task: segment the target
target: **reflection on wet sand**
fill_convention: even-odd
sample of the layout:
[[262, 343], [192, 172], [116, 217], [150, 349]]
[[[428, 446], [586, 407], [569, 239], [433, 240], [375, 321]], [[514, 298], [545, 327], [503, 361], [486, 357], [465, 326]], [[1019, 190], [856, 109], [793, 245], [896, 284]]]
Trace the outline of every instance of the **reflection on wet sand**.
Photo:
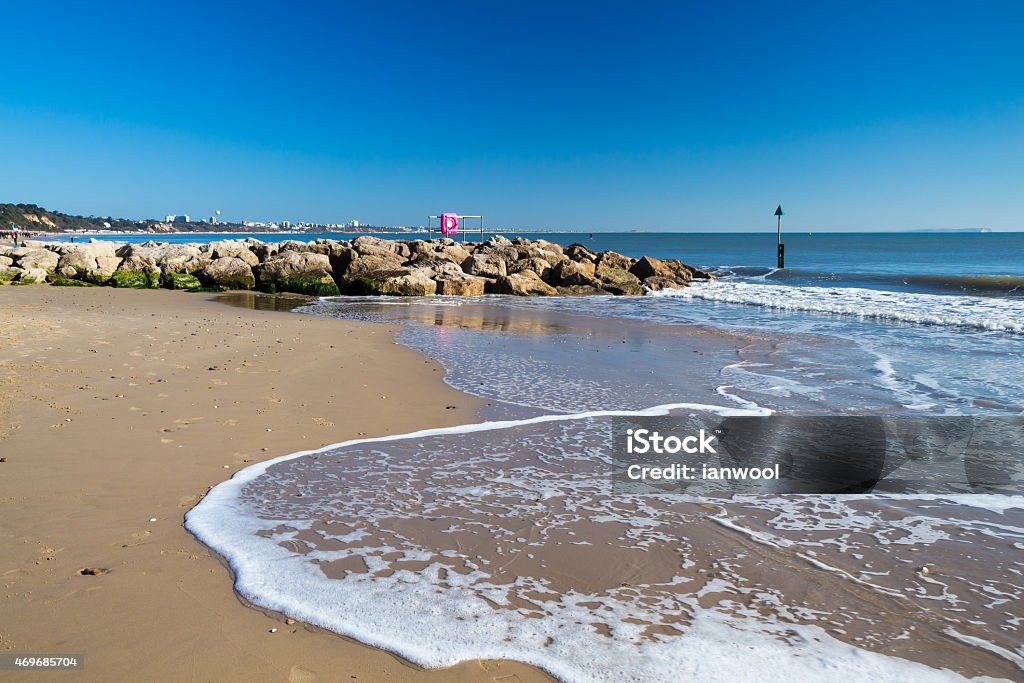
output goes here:
[[292, 294], [270, 294], [248, 291], [234, 291], [219, 295], [215, 298], [217, 302], [236, 307], [264, 311], [290, 311], [307, 304], [313, 299], [307, 296]]

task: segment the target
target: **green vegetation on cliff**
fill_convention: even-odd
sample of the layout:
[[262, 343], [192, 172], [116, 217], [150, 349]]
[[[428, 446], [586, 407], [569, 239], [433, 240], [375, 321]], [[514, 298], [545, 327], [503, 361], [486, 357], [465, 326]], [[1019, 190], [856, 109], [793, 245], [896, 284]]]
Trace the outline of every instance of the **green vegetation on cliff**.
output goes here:
[[135, 230], [146, 226], [131, 220], [98, 217], [92, 216], [88, 217], [64, 214], [58, 211], [51, 211], [34, 204], [22, 204], [0, 203], [0, 230], [9, 230], [12, 223], [21, 230], [31, 232], [63, 232], [69, 230], [92, 229]]

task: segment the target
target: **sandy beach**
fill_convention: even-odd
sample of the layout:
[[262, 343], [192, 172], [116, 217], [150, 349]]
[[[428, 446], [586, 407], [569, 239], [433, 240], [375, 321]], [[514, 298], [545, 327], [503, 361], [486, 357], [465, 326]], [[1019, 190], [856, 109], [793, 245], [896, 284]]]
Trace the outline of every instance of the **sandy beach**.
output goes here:
[[[441, 366], [393, 343], [391, 327], [278, 312], [232, 308], [211, 301], [212, 295], [163, 291], [0, 286], [0, 540], [5, 550], [0, 561], [0, 651], [12, 653], [62, 653], [84, 655], [84, 672], [2, 674], [4, 680], [163, 681], [539, 681], [551, 679], [534, 668], [508, 661], [469, 661], [447, 670], [424, 671], [384, 652], [244, 605], [233, 592], [229, 569], [182, 527], [183, 516], [210, 488], [252, 462], [361, 436], [376, 436], [474, 421], [480, 402], [443, 384]], [[82, 575], [86, 568], [99, 568], [99, 575]]]

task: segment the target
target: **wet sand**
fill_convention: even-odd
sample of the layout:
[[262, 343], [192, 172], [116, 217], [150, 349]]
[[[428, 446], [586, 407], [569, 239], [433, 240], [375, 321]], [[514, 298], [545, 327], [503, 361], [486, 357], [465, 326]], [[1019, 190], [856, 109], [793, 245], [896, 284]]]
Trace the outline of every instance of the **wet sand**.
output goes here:
[[[424, 653], [427, 662], [449, 661], [448, 640], [437, 633], [463, 634], [462, 650], [533, 661], [576, 680], [597, 680], [585, 666], [592, 661], [623, 675], [600, 680], [665, 680], [666, 671], [645, 670], [650, 662], [677, 657], [680, 671], [701, 680], [723, 680], [722, 674], [701, 678], [687, 659], [668, 654], [712, 616], [734, 627], [722, 640], [742, 639], [744, 627], [775, 639], [764, 651], [777, 659], [792, 658], [792, 673], [798, 681], [800, 657], [861, 657], [873, 652], [893, 658], [884, 664], [910, 676], [909, 663], [966, 676], [1020, 680], [1019, 627], [1022, 622], [1019, 538], [1024, 516], [1020, 510], [995, 511], [934, 499], [826, 496], [617, 496], [611, 488], [601, 444], [611, 443], [611, 423], [594, 418], [568, 419], [470, 433], [446, 434], [347, 446], [276, 463], [235, 493], [252, 512], [205, 518], [228, 542], [227, 556], [275, 563], [257, 578], [242, 571], [242, 590], [287, 601], [340, 631], [373, 623], [373, 634], [401, 651]], [[375, 592], [426, 606], [419, 615], [399, 614], [372, 597]], [[849, 673], [836, 662], [828, 681]], [[464, 633], [457, 619], [473, 624], [472, 633]], [[800, 648], [821, 640], [817, 653]], [[347, 605], [347, 615], [327, 606]]]
[[[441, 367], [392, 342], [393, 327], [278, 312], [231, 308], [212, 302], [210, 295], [160, 291], [0, 286], [0, 459], [0, 614], [0, 652], [84, 654], [84, 672], [4, 672], [3, 680], [162, 681], [550, 681], [536, 669], [508, 661], [469, 661], [445, 670], [424, 671], [380, 650], [243, 605], [233, 592], [230, 571], [182, 527], [182, 517], [209, 488], [252, 462], [365, 435], [374, 436], [474, 421], [482, 403], [443, 384]], [[86, 567], [103, 570], [98, 576], [80, 574]]]

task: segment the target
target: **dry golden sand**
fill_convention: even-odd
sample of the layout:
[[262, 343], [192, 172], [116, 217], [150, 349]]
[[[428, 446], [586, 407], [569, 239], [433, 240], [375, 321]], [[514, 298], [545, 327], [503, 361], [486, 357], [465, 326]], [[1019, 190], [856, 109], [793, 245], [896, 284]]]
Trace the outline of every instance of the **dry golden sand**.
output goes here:
[[[209, 488], [250, 462], [364, 435], [373, 436], [473, 421], [478, 403], [443, 384], [439, 366], [393, 343], [391, 328], [291, 314], [227, 308], [202, 295], [163, 291], [0, 286], [0, 459], [0, 609], [0, 652], [84, 654], [84, 672], [0, 672], [1, 680], [120, 681], [550, 681], [542, 672], [514, 662], [469, 661], [447, 670], [422, 671], [382, 651], [245, 606], [232, 592], [230, 572], [182, 527], [183, 515]], [[102, 568], [99, 576], [81, 575], [84, 568]]]

